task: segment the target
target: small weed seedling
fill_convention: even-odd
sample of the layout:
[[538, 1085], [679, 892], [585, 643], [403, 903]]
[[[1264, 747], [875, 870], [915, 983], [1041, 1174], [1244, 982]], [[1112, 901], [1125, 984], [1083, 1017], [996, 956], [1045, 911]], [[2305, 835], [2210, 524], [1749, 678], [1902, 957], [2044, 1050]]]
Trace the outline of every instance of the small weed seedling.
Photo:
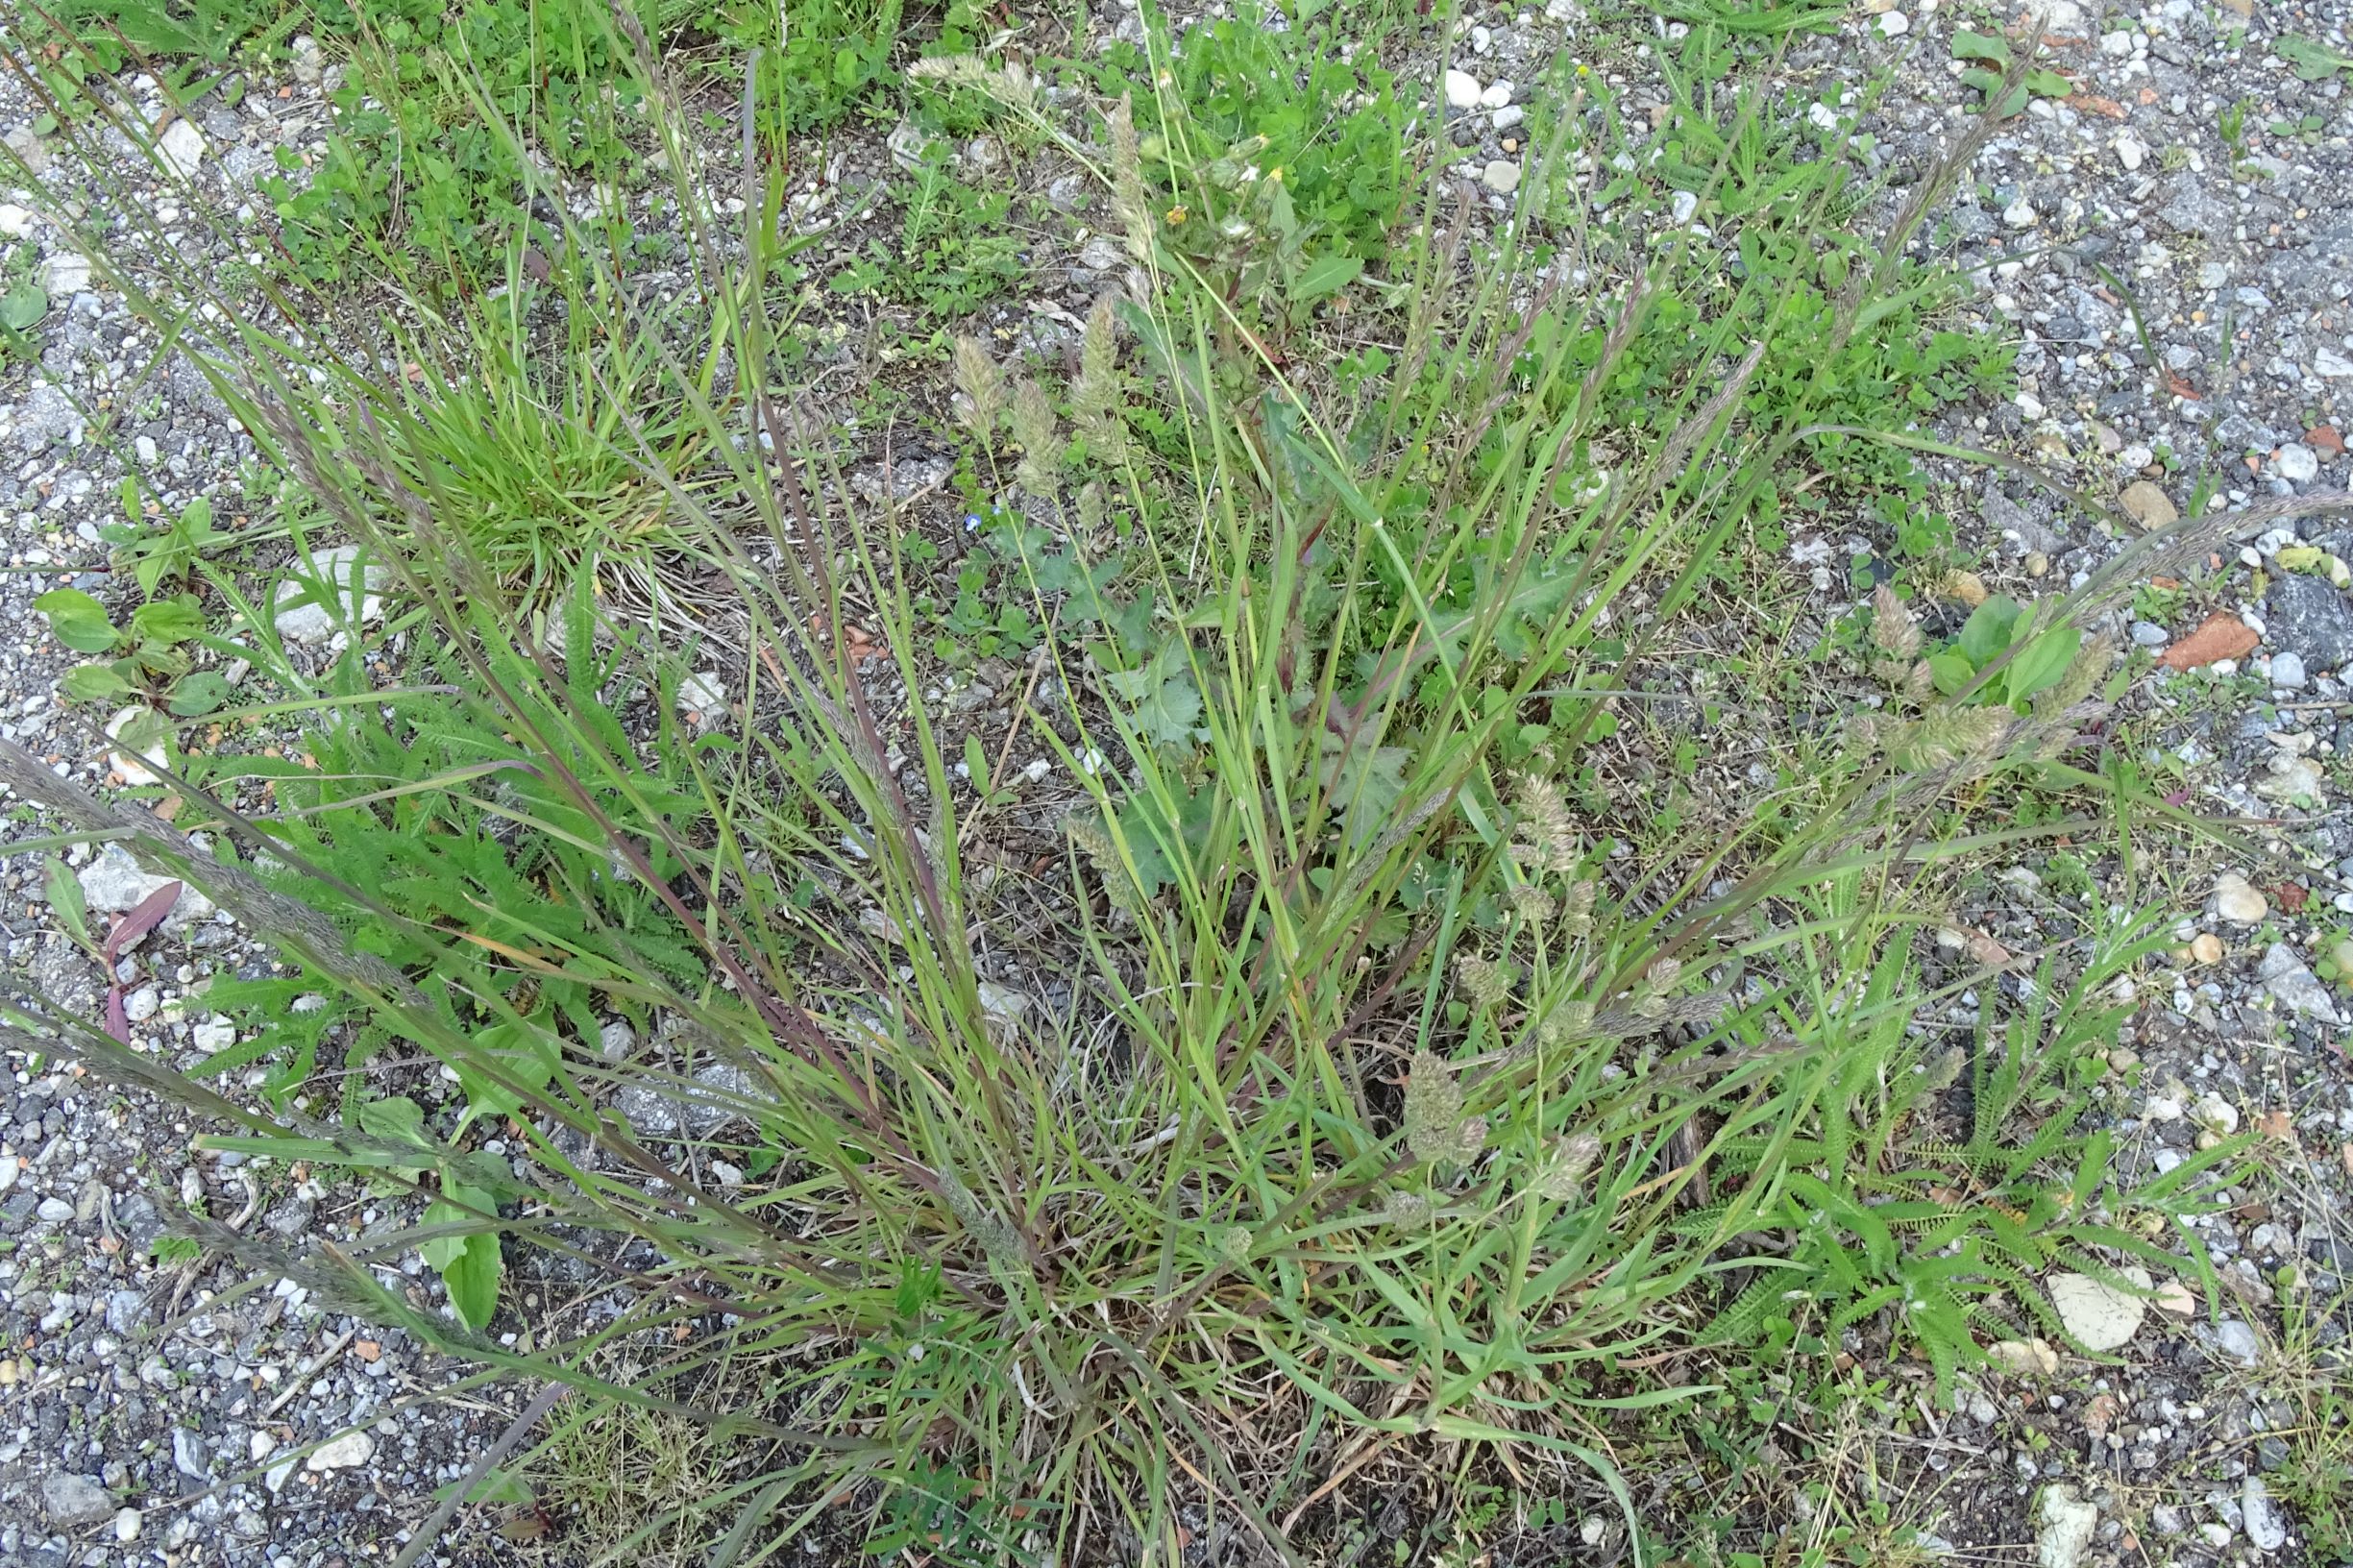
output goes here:
[[[226, 677], [217, 672], [196, 671], [185, 647], [205, 637], [206, 622], [200, 602], [188, 593], [141, 604], [119, 628], [94, 598], [77, 589], [59, 587], [34, 600], [61, 643], [77, 652], [109, 655], [69, 669], [60, 683], [64, 694], [75, 701], [122, 701], [136, 698], [185, 719], [211, 713], [227, 701], [232, 690]], [[126, 744], [137, 746], [137, 739], [125, 735]]]
[[2029, 70], [2023, 81], [2004, 88], [2012, 67], [2012, 41], [2004, 37], [1961, 30], [1953, 36], [1951, 48], [1954, 59], [1979, 62], [1962, 72], [1961, 82], [1977, 89], [1983, 98], [1983, 111], [1998, 119], [2007, 119], [2024, 109], [2030, 97], [2064, 98], [2074, 92], [2073, 84], [2056, 72], [2040, 66]]

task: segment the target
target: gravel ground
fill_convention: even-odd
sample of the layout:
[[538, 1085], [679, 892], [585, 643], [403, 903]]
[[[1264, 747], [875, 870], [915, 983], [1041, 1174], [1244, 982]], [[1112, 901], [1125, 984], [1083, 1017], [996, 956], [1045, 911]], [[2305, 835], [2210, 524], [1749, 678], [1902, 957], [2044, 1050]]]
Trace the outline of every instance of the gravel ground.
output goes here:
[[[2199, 1231], [2224, 1289], [2215, 1314], [2062, 1293], [2071, 1315], [2118, 1343], [2123, 1366], [2096, 1366], [2030, 1343], [2004, 1350], [2017, 1368], [1979, 1376], [1926, 1439], [1895, 1445], [1920, 1524], [1971, 1556], [2044, 1563], [2322, 1561], [2273, 1485], [2314, 1364], [2342, 1347], [2286, 1335], [2274, 1283], [2292, 1263], [2325, 1300], [2353, 1273], [2353, 1084], [2344, 1055], [2353, 1000], [2315, 973], [2353, 927], [2353, 825], [2344, 809], [2353, 739], [2353, 600], [2329, 580], [2329, 556], [2353, 563], [2353, 517], [2316, 515], [2231, 538], [2215, 576], [2140, 603], [2117, 629], [2170, 666], [2140, 680], [2115, 723], [2193, 809], [2257, 820], [2232, 851], [2184, 838], [2152, 840], [2129, 878], [2111, 857], [2067, 878], [2039, 859], [1989, 879], [1958, 915], [2019, 953], [2071, 932], [2082, 912], [2130, 896], [2173, 898], [2183, 944], [2169, 984], [2152, 982], [2117, 1055], [2112, 1108], [2124, 1159], [2162, 1169], [2205, 1138], [2256, 1127], [2271, 1140], [2268, 1174]], [[2187, 505], [2195, 474], [2218, 475], [2223, 507], [2345, 490], [2353, 384], [2353, 96], [2339, 78], [2306, 83], [2271, 47], [2291, 32], [2347, 47], [2344, 7], [2207, 8], [2177, 0], [2130, 13], [2058, 1], [2047, 17], [2051, 62], [2077, 89], [2004, 124], [1930, 232], [1980, 271], [1979, 316], [2022, 337], [2022, 392], [1945, 432], [2045, 464], [2146, 522]], [[381, 1557], [507, 1421], [511, 1390], [443, 1397], [461, 1370], [310, 1302], [292, 1285], [242, 1288], [233, 1267], [151, 1261], [165, 1215], [189, 1203], [282, 1241], [355, 1237], [394, 1220], [361, 1191], [190, 1153], [191, 1124], [167, 1105], [12, 1055], [0, 1099], [0, 1564], [221, 1563], [319, 1568]], [[196, 371], [177, 355], [151, 367], [157, 341], [17, 192], [0, 192], [0, 271], [33, 267], [53, 299], [35, 360], [0, 360], [0, 501], [10, 571], [0, 581], [0, 731], [96, 785], [124, 774], [55, 695], [70, 663], [30, 602], [60, 583], [106, 592], [97, 528], [119, 516], [121, 478], [135, 467], [170, 509], [207, 494], [226, 526], [245, 513], [239, 477], [251, 449]], [[1859, 112], [1876, 163], [1913, 166], [1966, 124], [1951, 34], [1999, 24], [1912, 0], [1793, 47], [1785, 73], [1825, 131]], [[1963, 545], [1983, 551], [1987, 586], [2026, 596], [2081, 580], [2122, 540], [2018, 479], [1954, 467]], [[1516, 89], [1588, 24], [1558, 0], [1546, 12], [1480, 11], [1447, 93], [1477, 117], [1465, 174], [1500, 212], [1517, 178]], [[268, 962], [222, 919], [183, 915], [123, 961], [130, 1015], [143, 1042], [174, 1058], [227, 1042], [201, 997], [208, 976]], [[205, 198], [234, 210], [277, 148], [319, 135], [319, 80], [309, 69], [232, 108], [201, 107], [169, 142]], [[15, 857], [0, 919], [12, 963], [61, 1004], [96, 1011], [104, 976], [49, 924], [37, 857]], [[154, 188], [157, 216], [191, 266], [220, 265], [230, 248], [156, 172], [126, 157], [122, 179]], [[116, 852], [73, 857], [93, 911], [129, 909], [153, 886]], [[0, 131], [31, 164], [46, 157], [14, 79], [0, 80]], [[1826, 618], [1849, 591], [1800, 546], [1787, 570], [1815, 576]], [[1066, 342], [1067, 315], [1011, 316], [1018, 341]], [[1893, 86], [1862, 110], [1848, 86], [1882, 71]], [[2224, 110], [2244, 104], [2243, 144], [2225, 146]], [[852, 155], [887, 166], [880, 137]]]

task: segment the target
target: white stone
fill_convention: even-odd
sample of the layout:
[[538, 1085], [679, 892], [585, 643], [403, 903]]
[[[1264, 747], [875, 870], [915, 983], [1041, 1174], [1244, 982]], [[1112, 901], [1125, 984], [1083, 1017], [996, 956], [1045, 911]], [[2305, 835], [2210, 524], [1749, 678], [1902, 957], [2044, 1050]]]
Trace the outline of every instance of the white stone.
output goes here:
[[2211, 1342], [2218, 1354], [2239, 1366], [2250, 1368], [2256, 1366], [2262, 1359], [2262, 1341], [2251, 1327], [2243, 1321], [2227, 1319], [2214, 1326], [2211, 1335]]
[[1699, 198], [1696, 193], [1680, 190], [1673, 191], [1671, 203], [1671, 220], [1679, 226], [1688, 224], [1696, 214], [1699, 204]]
[[[94, 912], [127, 913], [178, 878], [152, 874], [140, 867], [129, 850], [119, 844], [108, 844], [77, 875], [86, 906]], [[215, 906], [193, 887], [184, 884], [175, 905], [160, 928], [167, 933], [176, 933], [211, 916]]]
[[113, 1533], [118, 1543], [128, 1544], [136, 1541], [141, 1533], [142, 1516], [140, 1510], [135, 1507], [125, 1507], [116, 1513], [113, 1522]]
[[110, 765], [129, 786], [137, 787], [159, 783], [162, 775], [154, 770], [168, 765], [168, 738], [160, 720], [149, 718], [153, 711], [142, 704], [133, 704], [118, 710], [106, 723], [105, 732], [109, 739], [120, 741], [124, 731], [135, 723], [149, 723], [157, 726], [159, 736], [142, 748], [129, 745], [109, 753]]
[[706, 717], [724, 714], [728, 707], [728, 688], [724, 676], [719, 672], [707, 671], [693, 674], [681, 680], [676, 693], [676, 703], [682, 714], [695, 714]]
[[22, 238], [31, 233], [37, 217], [29, 208], [13, 204], [0, 204], [0, 237]]
[[2038, 1337], [2032, 1339], [1999, 1341], [1988, 1346], [1986, 1352], [1990, 1360], [2000, 1370], [2022, 1375], [2052, 1376], [2058, 1371], [2059, 1361], [2055, 1351], [2046, 1340]]
[[2314, 362], [2315, 373], [2322, 377], [2334, 379], [2353, 378], [2353, 360], [2328, 348], [2322, 348], [2316, 353]]
[[205, 139], [192, 122], [183, 116], [173, 120], [157, 140], [157, 152], [167, 171], [176, 178], [185, 180], [193, 177], [201, 165], [207, 150]]
[[2286, 805], [2301, 806], [2322, 804], [2327, 793], [2327, 776], [2316, 758], [2276, 753], [2268, 760], [2265, 772], [2253, 785], [2256, 794]]
[[2249, 1474], [2243, 1482], [2241, 1497], [2243, 1528], [2249, 1541], [2261, 1552], [2268, 1554], [2277, 1552], [2287, 1545], [2289, 1532], [2274, 1505], [2261, 1477]]
[[1481, 106], [1490, 110], [1499, 110], [1510, 104], [1514, 93], [1514, 84], [1507, 80], [1500, 79], [1484, 87], [1479, 100]]
[[1442, 82], [1445, 100], [1448, 107], [1458, 110], [1469, 110], [1479, 106], [1483, 90], [1482, 86], [1474, 76], [1460, 70], [1451, 68], [1445, 71]]
[[2273, 943], [2267, 951], [2255, 973], [2259, 982], [2288, 1013], [2334, 1026], [2343, 1020], [2326, 987], [2286, 943]]
[[344, 1433], [322, 1445], [311, 1453], [306, 1461], [306, 1469], [313, 1473], [355, 1467], [365, 1463], [372, 1458], [376, 1443], [369, 1433], [362, 1431]]
[[1893, 37], [1901, 36], [1909, 31], [1910, 21], [1906, 14], [1898, 11], [1889, 11], [1878, 16], [1877, 27], [1883, 36]]
[[92, 266], [88, 258], [76, 253], [64, 252], [52, 257], [45, 265], [42, 276], [45, 288], [52, 296], [68, 296], [87, 290], [92, 280]]
[[1839, 125], [1839, 116], [1836, 110], [1826, 104], [1817, 101], [1808, 108], [1807, 114], [1808, 122], [1818, 129], [1826, 132], [1835, 132]]
[[110, 1517], [115, 1507], [107, 1490], [90, 1477], [71, 1472], [55, 1472], [43, 1478], [40, 1488], [44, 1511], [51, 1525], [67, 1529], [98, 1523]]
[[1077, 259], [1081, 266], [1091, 271], [1108, 271], [1120, 265], [1127, 256], [1123, 243], [1108, 234], [1098, 233], [1090, 236], [1081, 246]]
[[983, 979], [976, 987], [979, 1003], [993, 1034], [998, 1034], [1016, 1027], [1035, 1004], [1034, 998], [1024, 992]]
[[2283, 651], [2272, 656], [2269, 669], [2269, 678], [2273, 687], [2290, 690], [2299, 690], [2307, 684], [2308, 674], [2302, 657], [2293, 651]]
[[2268, 901], [2239, 873], [2227, 873], [2217, 880], [2213, 894], [2218, 914], [2223, 919], [2239, 924], [2255, 924], [2268, 914]]
[[[2130, 1341], [2145, 1315], [2145, 1301], [2089, 1275], [2064, 1272], [2049, 1279], [2046, 1286], [2058, 1315], [2069, 1331], [2085, 1348], [2099, 1354], [2112, 1351]], [[2145, 1286], [2148, 1278], [2144, 1271], [2126, 1271], [2136, 1285]]]
[[2120, 163], [2127, 172], [2136, 172], [2140, 169], [2148, 150], [2134, 136], [2128, 133], [2117, 137], [2113, 145]]
[[2073, 1487], [2064, 1484], [2052, 1484], [2043, 1494], [2040, 1511], [2041, 1523], [2036, 1541], [2038, 1568], [2076, 1568], [2082, 1560], [2099, 1520], [2097, 1507], [2078, 1497]]
[[2241, 1122], [2241, 1115], [2236, 1106], [2218, 1092], [2209, 1091], [2198, 1098], [2191, 1108], [2192, 1118], [2204, 1128], [2226, 1137], [2236, 1134]]
[[1522, 123], [1525, 118], [1525, 109], [1521, 106], [1512, 104], [1495, 110], [1490, 119], [1494, 130], [1500, 133], [1510, 130]]
[[2318, 470], [2318, 458], [2311, 448], [2300, 443], [2288, 443], [2280, 448], [2275, 456], [2276, 471], [2279, 477], [2296, 483], [2306, 482], [2316, 477]]
[[[300, 644], [325, 643], [339, 630], [342, 618], [349, 615], [355, 588], [359, 591], [358, 624], [365, 625], [380, 619], [384, 605], [380, 592], [387, 577], [386, 568], [375, 560], [360, 566], [357, 547], [342, 546], [313, 552], [306, 568], [279, 583], [273, 593], [276, 629], [282, 638]], [[323, 598], [333, 600], [333, 607], [316, 600]]]
[[2038, 214], [2028, 200], [2022, 196], [2016, 200], [2003, 210], [2002, 217], [2005, 224], [2014, 229], [2023, 230], [2033, 228], [2038, 220]]
[[1508, 195], [1515, 191], [1520, 182], [1522, 173], [1520, 164], [1516, 160], [1495, 159], [1487, 162], [1482, 173], [1482, 182], [1487, 188], [1500, 194]]

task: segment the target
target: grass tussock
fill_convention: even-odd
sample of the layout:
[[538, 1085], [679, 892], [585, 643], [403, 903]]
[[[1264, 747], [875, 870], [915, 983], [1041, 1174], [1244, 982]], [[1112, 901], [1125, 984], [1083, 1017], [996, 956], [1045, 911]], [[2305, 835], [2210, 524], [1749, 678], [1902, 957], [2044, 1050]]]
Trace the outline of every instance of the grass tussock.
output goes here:
[[[1195, 105], [1160, 35], [1120, 90], [1054, 95], [1012, 62], [943, 54], [917, 76], [997, 137], [1084, 173], [1123, 254], [1061, 363], [946, 333], [926, 438], [950, 444], [967, 552], [944, 592], [939, 520], [852, 477], [873, 454], [813, 414], [789, 191], [762, 129], [794, 113], [750, 68], [735, 144], [693, 142], [673, 72], [628, 17], [604, 47], [681, 213], [664, 289], [566, 208], [487, 292], [416, 290], [361, 344], [306, 329], [306, 283], [192, 300], [120, 248], [114, 266], [144, 308], [181, 320], [313, 533], [353, 540], [388, 574], [383, 632], [352, 594], [342, 648], [294, 649], [224, 566], [195, 567], [275, 695], [218, 720], [299, 726], [300, 755], [215, 746], [174, 758], [177, 825], [92, 798], [13, 752], [9, 784], [191, 883], [281, 949], [287, 972], [211, 993], [257, 1027], [184, 1075], [77, 1018], [17, 1013], [12, 1039], [167, 1090], [235, 1129], [209, 1140], [267, 1164], [343, 1168], [411, 1204], [409, 1227], [293, 1258], [215, 1229], [208, 1240], [453, 1356], [569, 1392], [536, 1456], [502, 1467], [515, 1519], [570, 1519], [601, 1560], [784, 1561], [807, 1531], [937, 1561], [1177, 1561], [1204, 1529], [1296, 1561], [1352, 1474], [1411, 1462], [1461, 1484], [1498, 1472], [1606, 1503], [1640, 1555], [1660, 1527], [1623, 1447], [1634, 1421], [1711, 1409], [1708, 1357], [1826, 1358], [1866, 1330], [1924, 1364], [1940, 1395], [1993, 1337], [2063, 1332], [2028, 1281], [2047, 1267], [2171, 1266], [2169, 1242], [2233, 1144], [2128, 1187], [2076, 1114], [2133, 968], [2162, 938], [2145, 916], [2096, 919], [2017, 984], [1924, 975], [1938, 875], [2029, 835], [2101, 830], [2100, 778], [2070, 747], [2108, 668], [2077, 600], [1973, 617], [1947, 647], [1888, 593], [1866, 638], [1891, 697], [1866, 724], [1815, 737], [1801, 776], [1665, 825], [1619, 786], [1613, 741], [1694, 606], [1722, 600], [1821, 486], [1904, 501], [1908, 459], [1860, 410], [2002, 370], [1932, 326], [1950, 281], [1908, 254], [1966, 141], [1887, 219], [1832, 157], [1760, 171], [1765, 99], [1691, 103], [1706, 211], [1738, 239], [1736, 275], [1657, 205], [1602, 222], [1580, 175], [1614, 152], [1601, 83], [1565, 65], [1511, 224], [1478, 224], [1436, 179], [1382, 248], [1402, 195], [1319, 165], [1316, 207], [1273, 177], [1284, 126], [1252, 100]], [[2090, 803], [2026, 830], [1965, 825], [1951, 801], [2023, 777]], [[594, 1279], [611, 1309], [510, 1341], [519, 1281]], [[1405, 120], [1386, 82], [1318, 85], [1355, 106], [1354, 144], [1403, 159]], [[959, 722], [938, 692], [979, 672], [981, 642], [1013, 674], [1000, 732]], [[380, 1282], [413, 1249], [446, 1286], [425, 1305]], [[495, 156], [528, 169], [522, 133], [486, 111]]]

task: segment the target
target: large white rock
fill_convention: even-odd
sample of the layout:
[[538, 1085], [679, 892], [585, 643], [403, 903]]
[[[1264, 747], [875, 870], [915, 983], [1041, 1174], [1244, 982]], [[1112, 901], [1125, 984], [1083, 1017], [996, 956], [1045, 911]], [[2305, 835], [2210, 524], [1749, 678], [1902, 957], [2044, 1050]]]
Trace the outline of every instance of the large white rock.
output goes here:
[[[276, 628], [282, 638], [300, 644], [322, 644], [337, 633], [341, 617], [350, 615], [354, 589], [361, 591], [357, 621], [363, 625], [381, 619], [382, 600], [379, 591], [386, 581], [386, 568], [373, 560], [360, 567], [357, 547], [344, 546], [313, 552], [305, 569], [279, 583], [273, 594]], [[334, 597], [335, 609], [316, 600], [324, 594]]]
[[177, 178], [184, 180], [193, 177], [200, 166], [207, 151], [205, 139], [194, 124], [184, 117], [175, 119], [157, 139], [157, 152], [167, 170]]
[[2218, 879], [2213, 894], [2217, 912], [2223, 919], [2237, 924], [2253, 924], [2262, 920], [2268, 912], [2267, 900], [2243, 876], [2237, 873], [2227, 873]]
[[137, 787], [159, 783], [161, 775], [155, 770], [169, 765], [169, 731], [144, 704], [132, 704], [117, 711], [104, 726], [107, 737], [118, 743], [118, 747], [110, 753], [109, 763], [129, 786]]
[[376, 1442], [368, 1433], [362, 1431], [344, 1433], [320, 1446], [309, 1455], [305, 1467], [314, 1473], [355, 1467], [364, 1464], [372, 1458]]
[[[2071, 1335], [2091, 1351], [2103, 1353], [2120, 1348], [2133, 1337], [2145, 1318], [2147, 1299], [2128, 1293], [2094, 1277], [2078, 1273], [2062, 1273], [2048, 1279], [2047, 1287], [2054, 1307]], [[2145, 1288], [2149, 1282], [2145, 1270], [2125, 1270], [2125, 1278]]]
[[[128, 913], [176, 878], [152, 874], [143, 869], [120, 844], [109, 844], [77, 874], [86, 905], [93, 912]], [[211, 916], [215, 906], [194, 888], [184, 884], [161, 929], [173, 935]]]
[[2083, 1558], [2099, 1520], [2096, 1505], [2079, 1498], [2071, 1486], [2056, 1483], [2045, 1490], [2041, 1503], [2037, 1548], [2039, 1568], [2076, 1568]]

